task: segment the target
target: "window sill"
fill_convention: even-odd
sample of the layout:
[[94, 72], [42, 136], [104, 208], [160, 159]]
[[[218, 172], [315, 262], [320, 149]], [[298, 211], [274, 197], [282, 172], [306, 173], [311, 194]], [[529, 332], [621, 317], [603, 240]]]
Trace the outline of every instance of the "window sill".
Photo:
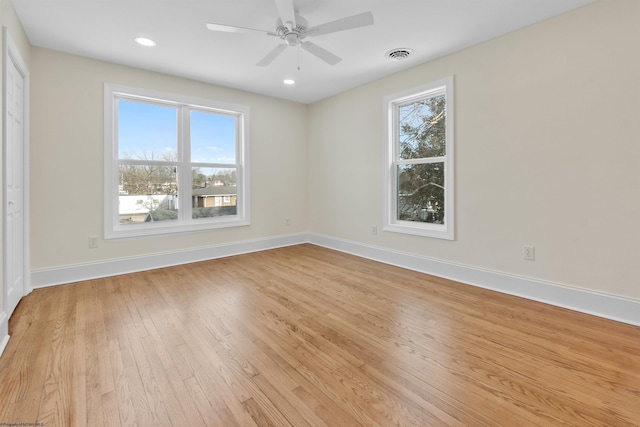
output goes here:
[[454, 240], [454, 234], [452, 230], [443, 225], [420, 223], [414, 223], [406, 221], [408, 222], [388, 224], [383, 227], [383, 231], [407, 234], [424, 237], [437, 238], [447, 240]]
[[115, 227], [115, 230], [105, 230], [105, 240], [141, 237], [146, 237], [159, 236], [169, 234], [182, 233], [211, 230], [245, 226], [250, 226], [250, 221], [246, 219], [228, 219], [224, 220], [203, 222], [195, 222], [187, 224], [159, 224], [152, 227], [145, 223], [139, 226], [135, 225]]

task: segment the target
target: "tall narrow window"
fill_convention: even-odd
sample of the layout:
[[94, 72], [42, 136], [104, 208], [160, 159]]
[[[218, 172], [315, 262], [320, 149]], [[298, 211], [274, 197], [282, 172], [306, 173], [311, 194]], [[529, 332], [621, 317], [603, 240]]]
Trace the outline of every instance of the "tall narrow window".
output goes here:
[[385, 197], [384, 230], [448, 239], [454, 239], [453, 216], [453, 78], [451, 77], [437, 82], [387, 97], [384, 102], [386, 123], [385, 172]]
[[[210, 101], [105, 85], [105, 238], [127, 237], [245, 225], [249, 224], [248, 189], [248, 144], [246, 130], [248, 126], [248, 108], [217, 103]], [[228, 203], [218, 203], [223, 197]]]

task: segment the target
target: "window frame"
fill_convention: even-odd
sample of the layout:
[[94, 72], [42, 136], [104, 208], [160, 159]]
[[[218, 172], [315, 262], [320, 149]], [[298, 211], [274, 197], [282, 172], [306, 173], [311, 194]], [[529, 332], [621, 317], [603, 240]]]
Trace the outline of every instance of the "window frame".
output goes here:
[[[246, 106], [187, 96], [104, 83], [104, 239], [111, 239], [160, 235], [170, 233], [179, 233], [250, 225], [249, 134], [249, 121], [250, 109]], [[149, 161], [127, 160], [127, 164], [137, 164], [167, 166], [176, 166], [179, 177], [187, 177], [178, 179], [178, 220], [161, 221], [150, 223], [122, 225], [119, 221], [119, 171], [120, 161], [118, 153], [118, 103], [120, 99], [157, 105], [176, 107], [178, 117], [177, 130], [178, 136], [177, 161]], [[191, 162], [190, 123], [190, 111], [203, 111], [218, 114], [232, 115], [236, 117], [236, 164]], [[232, 215], [207, 218], [192, 218], [192, 167], [223, 168], [236, 168], [236, 214]]]
[[[454, 80], [452, 75], [439, 80], [386, 96], [383, 101], [384, 117], [384, 191], [383, 230], [388, 231], [449, 240], [455, 240], [454, 227], [455, 216], [454, 207]], [[399, 159], [399, 129], [398, 110], [399, 106], [411, 102], [445, 94], [446, 121], [445, 126], [445, 155], [440, 157], [422, 158], [403, 160]], [[398, 190], [397, 167], [401, 165], [421, 163], [444, 163], [444, 224], [437, 224], [413, 221], [406, 221], [397, 219]]]

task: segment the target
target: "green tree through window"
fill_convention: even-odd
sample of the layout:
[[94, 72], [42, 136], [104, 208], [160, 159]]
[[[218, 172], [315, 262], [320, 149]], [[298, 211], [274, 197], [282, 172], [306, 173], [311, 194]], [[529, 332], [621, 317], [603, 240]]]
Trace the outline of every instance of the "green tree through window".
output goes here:
[[397, 94], [385, 97], [385, 112], [388, 119], [386, 126], [387, 143], [385, 154], [386, 171], [384, 225], [384, 230], [449, 239], [453, 239], [453, 107], [453, 78], [449, 77], [445, 79]]
[[[446, 96], [441, 95], [406, 104], [399, 106], [399, 155], [400, 159], [442, 158], [446, 153]], [[420, 221], [432, 223], [443, 223], [445, 215], [444, 208], [444, 162], [398, 165], [398, 219], [410, 221]]]

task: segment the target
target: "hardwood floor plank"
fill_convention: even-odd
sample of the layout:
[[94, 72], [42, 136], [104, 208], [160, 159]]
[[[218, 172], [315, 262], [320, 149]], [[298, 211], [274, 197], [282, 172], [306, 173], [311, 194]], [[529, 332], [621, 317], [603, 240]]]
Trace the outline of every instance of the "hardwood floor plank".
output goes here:
[[120, 414], [117, 400], [115, 391], [111, 391], [102, 395], [102, 403], [104, 426], [115, 427], [123, 425], [121, 422]]
[[114, 392], [120, 418], [120, 422], [124, 425], [133, 425], [136, 418], [132, 399], [133, 399], [126, 376], [126, 367], [122, 355], [123, 353], [122, 348], [126, 349], [126, 344], [122, 347], [120, 343], [127, 340], [127, 336], [123, 336], [119, 339], [111, 339], [109, 342], [109, 353], [113, 370], [115, 390]]
[[152, 386], [148, 389], [147, 393], [156, 395], [152, 398], [157, 402], [156, 408], [162, 407], [162, 411], [157, 418], [161, 425], [189, 425], [189, 424], [180, 403], [180, 399], [173, 387], [169, 378], [170, 374], [170, 370], [163, 364], [157, 352], [158, 347], [151, 337], [141, 338], [142, 347], [144, 348], [144, 353], [149, 364], [150, 373], [152, 377]]
[[38, 415], [38, 422], [51, 425], [71, 425], [73, 421], [71, 404], [72, 400], [71, 391], [73, 372], [73, 361], [75, 317], [75, 304], [73, 292], [73, 287], [63, 286], [61, 292], [61, 302], [55, 314], [50, 316], [49, 320], [55, 323], [50, 340], [50, 345], [46, 365], [46, 373]]
[[102, 350], [98, 352], [101, 393], [104, 394], [115, 392], [115, 386], [113, 370], [109, 350], [109, 343], [110, 337], [117, 338], [117, 333], [113, 331], [117, 324], [118, 318], [114, 316], [114, 310], [113, 306], [117, 304], [112, 281], [108, 280], [100, 280], [96, 281], [96, 289], [98, 292], [98, 298], [102, 301], [101, 312], [102, 316], [97, 318], [99, 323], [96, 331], [97, 345]]
[[100, 426], [104, 424], [104, 415], [102, 405], [102, 397], [99, 366], [100, 362], [99, 353], [105, 350], [98, 346], [97, 331], [99, 327], [99, 323], [95, 316], [96, 311], [89, 311], [85, 333], [85, 372], [86, 408], [86, 424], [93, 426]]
[[640, 426], [640, 327], [631, 326], [382, 264], [308, 244], [37, 290], [21, 301], [9, 323], [12, 336], [0, 361], [0, 422], [42, 423], [46, 425], [233, 426], [611, 426]]
[[142, 390], [138, 391], [140, 396], [144, 397], [146, 402], [139, 402], [137, 408], [135, 409], [137, 417], [141, 425], [167, 425], [169, 418], [160, 387], [152, 371], [150, 362], [148, 360], [147, 350], [144, 347], [142, 341], [145, 338], [141, 337], [136, 339], [131, 340], [131, 347], [134, 358], [136, 362], [136, 372], [139, 377]]
[[167, 371], [169, 384], [170, 384], [177, 402], [180, 406], [186, 420], [188, 426], [207, 426], [195, 403], [190, 397], [188, 389], [181, 378], [177, 369], [174, 368]]
[[216, 426], [221, 425], [218, 418], [220, 412], [222, 412], [226, 409], [226, 405], [222, 405], [218, 410], [215, 409], [212, 400], [216, 401], [218, 399], [210, 399], [201, 386], [196, 377], [191, 377], [191, 378], [184, 380], [184, 386], [188, 393], [188, 398], [192, 401], [206, 426]]
[[86, 361], [87, 357], [86, 350], [86, 323], [89, 317], [89, 305], [87, 301], [90, 290], [90, 286], [85, 286], [78, 290], [76, 302], [75, 319], [75, 326], [69, 331], [74, 333], [73, 340], [73, 356], [72, 363], [74, 367], [72, 372], [71, 391], [71, 401], [75, 403], [71, 407], [71, 418], [74, 424], [82, 424], [87, 423], [87, 399], [86, 380], [87, 374]]
[[366, 425], [359, 422], [340, 407], [335, 404], [330, 398], [319, 389], [304, 380], [300, 383], [307, 383], [294, 389], [293, 392], [300, 401], [323, 421], [327, 426], [339, 426], [362, 427]]
[[279, 421], [284, 424], [277, 424], [266, 414], [261, 406], [256, 402], [252, 399], [248, 399], [242, 402], [242, 403], [247, 412], [248, 412], [255, 423], [256, 426], [261, 427], [273, 427], [277, 426], [288, 427], [293, 427], [291, 424], [283, 420]]
[[[34, 298], [27, 304], [21, 302], [16, 310], [16, 315], [24, 316], [25, 324], [13, 329], [16, 340], [11, 339], [10, 343], [2, 357], [2, 363], [6, 363], [7, 367], [0, 370], [0, 397], [0, 403], [5, 402], [0, 407], [0, 419], [10, 422], [36, 422], [42, 395], [46, 372], [46, 363], [48, 355], [48, 347], [43, 343], [44, 337], [49, 337], [53, 334], [54, 322], [49, 322], [47, 313], [51, 308], [52, 293], [43, 293], [40, 297]], [[38, 310], [39, 303], [42, 303], [42, 316], [37, 316], [33, 313]]]
[[[237, 390], [234, 390], [235, 383], [231, 377], [232, 384], [228, 384], [224, 374], [216, 367], [219, 366], [216, 347], [211, 345], [207, 340], [202, 340], [192, 329], [185, 332], [187, 340], [186, 348], [193, 357], [193, 363], [197, 373], [194, 377], [216, 413], [228, 411], [233, 415], [239, 425], [246, 426], [255, 426], [255, 423], [246, 409], [242, 404], [243, 400], [237, 396]], [[200, 412], [204, 419], [205, 414]], [[207, 417], [204, 421], [208, 421]]]

